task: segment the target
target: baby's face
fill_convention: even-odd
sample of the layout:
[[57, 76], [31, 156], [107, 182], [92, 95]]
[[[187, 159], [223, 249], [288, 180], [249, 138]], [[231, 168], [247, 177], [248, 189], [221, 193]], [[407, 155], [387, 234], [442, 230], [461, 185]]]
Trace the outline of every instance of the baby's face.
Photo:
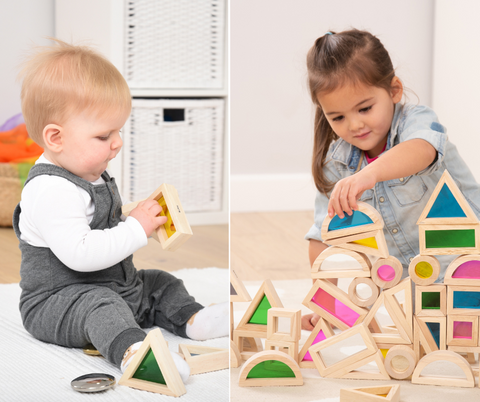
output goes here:
[[128, 117], [128, 113], [105, 113], [104, 116], [98, 117], [88, 112], [84, 111], [76, 115], [71, 116], [62, 126], [64, 130], [64, 134], [62, 138], [62, 150], [58, 161], [63, 168], [88, 181], [94, 181], [98, 179], [107, 167], [109, 161], [113, 159], [119, 152], [123, 144], [120, 134], [120, 130]]

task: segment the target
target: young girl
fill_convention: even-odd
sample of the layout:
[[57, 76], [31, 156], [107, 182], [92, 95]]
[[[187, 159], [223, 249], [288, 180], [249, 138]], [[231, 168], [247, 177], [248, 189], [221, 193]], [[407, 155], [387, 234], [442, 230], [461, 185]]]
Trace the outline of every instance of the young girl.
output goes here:
[[[469, 169], [452, 143], [448, 141], [445, 128], [440, 124], [434, 112], [427, 107], [402, 103], [403, 87], [401, 80], [397, 77], [388, 53], [378, 38], [368, 32], [354, 29], [338, 33], [329, 32], [317, 39], [307, 55], [308, 80], [312, 99], [316, 107], [314, 130], [314, 145], [312, 169], [317, 192], [315, 203], [314, 224], [306, 235], [309, 245], [309, 256], [311, 265], [327, 246], [322, 241], [320, 228], [327, 214], [332, 218], [336, 213], [341, 218], [355, 210], [359, 199], [371, 205], [381, 213], [384, 221], [384, 232], [390, 254], [398, 258], [403, 265], [406, 277], [409, 262], [419, 253], [419, 243], [417, 221], [444, 170], [448, 170], [476, 214], [480, 217], [480, 188]], [[311, 314], [302, 318], [302, 328], [311, 330], [318, 320], [318, 316]], [[445, 271], [444, 258], [439, 258]], [[442, 272], [438, 280], [443, 279]]]

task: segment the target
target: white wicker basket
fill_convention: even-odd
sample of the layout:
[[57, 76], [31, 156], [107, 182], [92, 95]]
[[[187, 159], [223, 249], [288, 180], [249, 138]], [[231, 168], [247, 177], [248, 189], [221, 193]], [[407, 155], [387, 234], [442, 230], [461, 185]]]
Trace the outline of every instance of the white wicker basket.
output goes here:
[[223, 88], [225, 0], [125, 0], [126, 8], [126, 23], [125, 75], [131, 88]]
[[[131, 202], [146, 198], [163, 183], [172, 184], [177, 189], [182, 205], [186, 212], [201, 212], [218, 211], [222, 209], [223, 147], [224, 127], [224, 99], [134, 99], [131, 116], [124, 130], [124, 166], [123, 193]], [[181, 118], [183, 112], [185, 120], [173, 121], [165, 121], [173, 110]]]

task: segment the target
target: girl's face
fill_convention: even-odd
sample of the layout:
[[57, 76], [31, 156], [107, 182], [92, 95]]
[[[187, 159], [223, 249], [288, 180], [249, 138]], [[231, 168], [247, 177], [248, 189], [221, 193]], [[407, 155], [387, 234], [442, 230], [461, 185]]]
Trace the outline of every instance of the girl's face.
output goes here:
[[370, 158], [380, 154], [387, 140], [394, 112], [394, 105], [402, 99], [403, 87], [398, 77], [393, 77], [392, 88], [390, 92], [382, 88], [361, 84], [347, 84], [327, 94], [320, 93], [317, 98], [332, 129], [340, 138], [366, 152]]

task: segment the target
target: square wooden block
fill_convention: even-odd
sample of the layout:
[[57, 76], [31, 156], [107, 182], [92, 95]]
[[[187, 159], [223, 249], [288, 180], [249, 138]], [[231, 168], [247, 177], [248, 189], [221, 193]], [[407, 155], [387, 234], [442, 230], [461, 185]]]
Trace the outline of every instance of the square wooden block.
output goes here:
[[478, 338], [479, 320], [478, 316], [471, 316], [451, 315], [447, 317], [447, 345], [452, 346], [467, 346], [476, 347], [478, 344]]
[[430, 317], [437, 316], [442, 317], [447, 315], [447, 289], [445, 285], [436, 285], [423, 286], [417, 285], [415, 287], [415, 312], [416, 316], [421, 316]]
[[285, 353], [290, 356], [298, 363], [298, 341], [276, 341], [267, 339], [265, 342], [265, 350], [277, 350]]
[[[295, 310], [280, 308], [271, 308], [268, 310], [267, 327], [267, 339], [271, 341], [288, 341], [299, 342], [301, 335], [301, 310]], [[279, 331], [279, 318], [284, 317], [290, 320], [289, 331], [288, 333], [282, 332]]]

